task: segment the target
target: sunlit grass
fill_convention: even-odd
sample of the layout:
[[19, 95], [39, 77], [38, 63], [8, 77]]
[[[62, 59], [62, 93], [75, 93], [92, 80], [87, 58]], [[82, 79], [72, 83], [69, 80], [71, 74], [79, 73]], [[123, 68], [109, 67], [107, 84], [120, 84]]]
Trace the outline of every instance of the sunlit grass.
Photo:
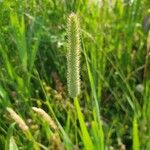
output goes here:
[[[0, 104], [0, 149], [12, 150], [23, 149], [66, 149], [70, 150], [75, 149], [93, 149], [97, 150], [112, 149], [119, 149], [150, 150], [150, 121], [149, 117], [150, 113], [150, 68], [149, 55], [150, 43], [148, 34], [150, 27], [150, 16], [149, 0], [135, 0], [122, 2], [122, 0], [102, 1], [90, 0], [48, 0], [38, 1], [34, 0], [26, 1], [14, 1], [4, 0], [0, 2]], [[80, 92], [72, 93], [74, 99], [70, 98], [67, 88], [67, 63], [66, 56], [68, 52], [67, 44], [68, 40], [68, 36], [67, 32], [68, 28], [67, 24], [68, 16], [74, 12], [79, 17], [80, 27], [79, 31], [80, 33], [80, 66], [77, 66], [80, 71]], [[27, 134], [20, 128], [18, 122], [13, 119], [7, 111], [7, 107], [15, 111], [18, 117], [22, 118], [28, 128]], [[73, 54], [70, 67], [74, 65]], [[36, 114], [33, 110], [41, 111], [41, 114]], [[42, 118], [42, 114], [49, 119], [47, 121]], [[71, 80], [69, 84], [73, 85]]]

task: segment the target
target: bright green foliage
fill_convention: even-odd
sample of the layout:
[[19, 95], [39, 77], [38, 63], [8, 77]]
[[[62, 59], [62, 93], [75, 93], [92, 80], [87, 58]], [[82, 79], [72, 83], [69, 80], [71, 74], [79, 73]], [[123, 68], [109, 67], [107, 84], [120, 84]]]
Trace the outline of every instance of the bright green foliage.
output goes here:
[[80, 36], [79, 25], [79, 21], [77, 15], [73, 13], [71, 13], [68, 18], [67, 28], [68, 38], [68, 44], [67, 49], [68, 47], [67, 58], [67, 74], [68, 90], [69, 96], [72, 98], [76, 97], [80, 92], [80, 77], [79, 73], [80, 67]]
[[19, 21], [19, 17], [18, 17], [17, 13], [10, 13], [11, 24], [14, 31], [14, 36], [16, 40], [16, 43], [20, 59], [21, 62], [25, 70], [27, 69], [27, 47], [26, 42], [25, 31], [25, 27], [24, 18], [22, 15], [21, 20], [22, 21]]
[[[31, 150], [33, 149], [50, 150], [77, 149], [112, 150], [131, 149], [150, 150], [150, 64], [150, 42], [148, 34], [150, 27], [150, 13], [149, 0], [0, 0], [0, 118], [0, 150], [19, 149]], [[6, 111], [7, 106], [11, 108], [23, 119], [29, 128], [29, 133], [24, 133]], [[33, 113], [32, 107], [42, 108], [54, 121], [58, 127], [58, 130], [54, 130], [40, 117]], [[80, 17], [80, 28], [78, 22]], [[70, 98], [74, 98], [74, 103]]]

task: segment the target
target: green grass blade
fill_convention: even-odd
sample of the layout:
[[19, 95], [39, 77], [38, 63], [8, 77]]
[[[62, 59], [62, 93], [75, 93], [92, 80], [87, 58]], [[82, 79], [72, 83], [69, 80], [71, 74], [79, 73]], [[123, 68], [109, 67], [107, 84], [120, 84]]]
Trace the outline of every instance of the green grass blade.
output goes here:
[[92, 133], [94, 134], [92, 134], [94, 137], [94, 145], [96, 149], [104, 150], [105, 149], [104, 138], [104, 134], [102, 125], [102, 121], [101, 120], [97, 120], [96, 116], [96, 112], [94, 108], [93, 112], [94, 120], [92, 123]]
[[77, 115], [79, 120], [80, 126], [82, 132], [82, 136], [84, 137], [81, 137], [82, 139], [86, 150], [93, 150], [94, 146], [93, 148], [93, 144], [89, 134], [87, 130], [87, 128], [85, 122], [83, 118], [83, 116], [81, 112], [81, 107], [80, 109], [79, 103], [77, 98], [76, 97], [74, 103], [77, 111]]
[[133, 150], [140, 150], [140, 146], [139, 137], [138, 129], [138, 125], [136, 117], [134, 117], [133, 122]]

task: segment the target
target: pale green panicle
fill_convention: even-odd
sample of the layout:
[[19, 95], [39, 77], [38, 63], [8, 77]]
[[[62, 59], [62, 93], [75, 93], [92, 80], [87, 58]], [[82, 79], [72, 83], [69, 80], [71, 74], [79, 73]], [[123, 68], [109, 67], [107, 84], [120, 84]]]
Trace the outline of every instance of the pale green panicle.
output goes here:
[[73, 13], [72, 12], [69, 16], [67, 26], [68, 40], [68, 44], [67, 61], [67, 74], [68, 92], [70, 97], [73, 98], [74, 98], [79, 95], [80, 91], [80, 36], [79, 25], [79, 21], [77, 15]]

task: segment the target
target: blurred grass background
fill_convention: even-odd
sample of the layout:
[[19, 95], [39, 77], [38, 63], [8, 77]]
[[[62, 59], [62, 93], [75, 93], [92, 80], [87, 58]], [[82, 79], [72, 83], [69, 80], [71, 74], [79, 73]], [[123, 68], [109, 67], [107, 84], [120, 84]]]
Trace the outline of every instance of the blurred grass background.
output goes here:
[[[150, 150], [150, 129], [149, 125], [150, 121], [150, 65], [149, 61], [150, 47], [150, 33], [148, 37], [150, 26], [150, 7], [149, 0], [65, 0], [13, 0], [1, 0], [0, 3], [0, 99], [0, 149], [4, 150], [29, 149], [90, 149], [128, 150], [133, 149]], [[81, 42], [82, 53], [81, 54], [81, 80], [82, 90], [78, 100], [74, 102], [68, 96], [66, 84], [66, 56], [67, 50], [66, 43], [67, 41], [66, 24], [68, 16], [72, 11], [78, 14], [80, 22]], [[32, 139], [28, 138], [9, 117], [5, 107], [11, 107], [22, 117], [29, 127]], [[59, 128], [59, 131], [54, 131], [44, 122], [42, 118], [34, 114], [31, 108], [34, 106], [39, 107], [46, 111], [55, 121]]]

